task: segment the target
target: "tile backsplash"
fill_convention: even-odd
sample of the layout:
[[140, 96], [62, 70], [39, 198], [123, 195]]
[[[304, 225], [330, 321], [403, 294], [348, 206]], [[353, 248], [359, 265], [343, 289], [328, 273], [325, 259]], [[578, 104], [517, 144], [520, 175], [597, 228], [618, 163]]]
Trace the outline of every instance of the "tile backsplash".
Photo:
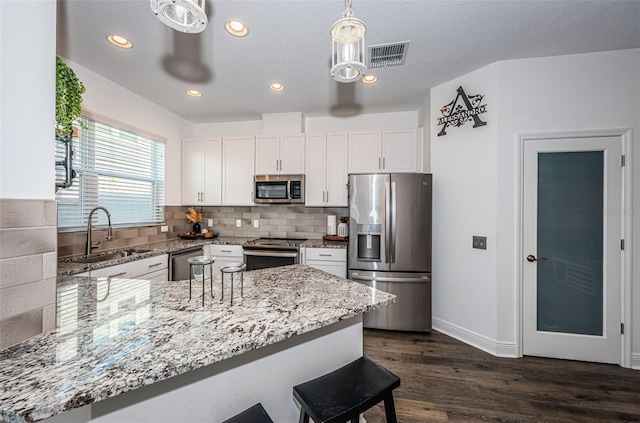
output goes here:
[[[269, 205], [265, 206], [230, 207], [202, 207], [203, 219], [201, 227], [218, 233], [222, 236], [251, 237], [279, 237], [319, 239], [326, 233], [327, 215], [332, 214], [339, 216], [348, 214], [348, 208], [314, 208], [297, 205]], [[94, 227], [91, 240], [100, 242], [99, 250], [127, 247], [174, 238], [180, 234], [192, 230], [192, 226], [186, 218], [187, 206], [165, 206], [165, 225], [168, 226], [168, 232], [161, 232], [161, 225], [141, 227], [113, 228], [113, 239], [106, 240], [106, 228], [98, 226]], [[58, 257], [85, 253], [86, 231], [58, 233]], [[254, 219], [259, 220], [259, 228], [253, 228]], [[236, 227], [236, 219], [241, 220], [241, 228]], [[208, 226], [208, 219], [212, 219], [213, 227]]]
[[57, 222], [57, 208], [55, 200], [9, 199], [1, 198], [0, 206], [0, 349], [7, 347], [39, 334], [55, 328], [56, 320], [56, 284], [57, 262], [56, 244]]

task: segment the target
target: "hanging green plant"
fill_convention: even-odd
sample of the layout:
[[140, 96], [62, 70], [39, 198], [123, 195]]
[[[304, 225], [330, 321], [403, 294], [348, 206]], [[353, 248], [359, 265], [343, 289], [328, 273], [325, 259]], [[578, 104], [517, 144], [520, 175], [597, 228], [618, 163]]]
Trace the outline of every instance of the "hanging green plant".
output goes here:
[[83, 84], [77, 77], [73, 70], [69, 67], [58, 57], [56, 57], [56, 69], [57, 73], [56, 86], [56, 124], [55, 131], [56, 137], [64, 139], [72, 137], [73, 129], [73, 123], [77, 121], [81, 113], [82, 94], [86, 92]]

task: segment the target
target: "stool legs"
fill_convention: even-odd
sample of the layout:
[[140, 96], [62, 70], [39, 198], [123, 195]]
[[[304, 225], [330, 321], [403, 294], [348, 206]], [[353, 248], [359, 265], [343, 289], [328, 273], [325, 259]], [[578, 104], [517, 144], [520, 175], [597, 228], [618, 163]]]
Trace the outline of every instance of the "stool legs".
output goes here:
[[384, 405], [387, 423], [397, 423], [395, 408], [393, 396], [392, 391], [384, 400]]

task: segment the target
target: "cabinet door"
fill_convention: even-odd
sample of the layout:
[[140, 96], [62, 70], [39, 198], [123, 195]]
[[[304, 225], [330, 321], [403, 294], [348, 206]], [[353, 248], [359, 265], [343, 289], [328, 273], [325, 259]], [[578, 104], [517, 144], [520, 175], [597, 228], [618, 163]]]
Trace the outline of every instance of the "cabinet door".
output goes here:
[[348, 200], [347, 196], [348, 192], [346, 185], [348, 181], [348, 170], [347, 166], [348, 148], [348, 138], [347, 133], [333, 133], [327, 134], [326, 175], [326, 193], [327, 191], [325, 202], [326, 206], [337, 207], [348, 207]]
[[304, 134], [295, 134], [293, 135], [282, 135], [280, 138], [280, 173], [285, 174], [304, 174], [305, 168], [305, 139]]
[[381, 170], [381, 131], [363, 131], [361, 132], [349, 132], [349, 160], [348, 173], [379, 173]]
[[184, 139], [182, 143], [182, 190], [181, 197], [183, 205], [192, 205], [199, 204], [202, 197], [203, 171], [203, 148], [201, 140], [191, 139]]
[[212, 244], [205, 247], [205, 254], [211, 256], [215, 257], [213, 268], [215, 278], [220, 278], [220, 268], [228, 264], [241, 263], [243, 262], [243, 248], [239, 245], [222, 245]]
[[318, 134], [307, 134], [306, 137], [305, 192], [305, 206], [324, 206], [326, 199], [326, 175], [328, 163], [325, 159], [326, 155], [326, 134], [322, 133]]
[[250, 137], [231, 137], [223, 139], [223, 193], [222, 205], [253, 205], [254, 146], [254, 137]]
[[267, 136], [269, 135], [256, 136], [255, 147], [255, 174], [259, 175], [280, 173], [280, 137], [277, 135]]
[[346, 249], [322, 248], [306, 248], [305, 253], [306, 265], [341, 277], [346, 278]]
[[202, 202], [206, 205], [221, 205], [222, 199], [222, 138], [208, 139], [203, 140], [203, 171], [204, 177]]
[[383, 131], [383, 150], [382, 154], [383, 160], [383, 172], [416, 172], [418, 160], [416, 137], [416, 129], [410, 129], [408, 130], [403, 130]]

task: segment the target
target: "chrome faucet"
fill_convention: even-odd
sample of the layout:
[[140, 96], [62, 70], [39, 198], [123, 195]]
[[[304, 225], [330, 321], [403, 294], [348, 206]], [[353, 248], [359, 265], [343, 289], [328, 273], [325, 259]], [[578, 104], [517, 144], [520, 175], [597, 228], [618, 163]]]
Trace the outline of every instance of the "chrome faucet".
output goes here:
[[109, 212], [105, 207], [99, 206], [92, 209], [89, 215], [88, 220], [87, 232], [86, 251], [87, 255], [91, 254], [92, 249], [98, 248], [100, 242], [93, 244], [91, 235], [92, 231], [92, 219], [93, 213], [98, 210], [102, 210], [106, 213], [108, 220], [108, 224], [106, 238], [108, 240], [112, 239], [112, 230], [110, 218], [111, 217]]

